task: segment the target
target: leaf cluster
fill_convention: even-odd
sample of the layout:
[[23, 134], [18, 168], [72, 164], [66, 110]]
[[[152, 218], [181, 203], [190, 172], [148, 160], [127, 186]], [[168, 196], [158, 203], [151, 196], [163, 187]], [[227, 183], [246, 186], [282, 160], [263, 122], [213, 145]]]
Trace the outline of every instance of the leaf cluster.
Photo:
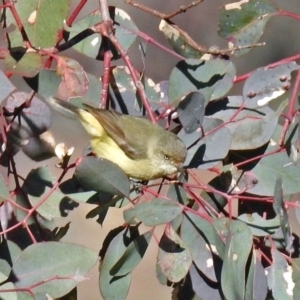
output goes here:
[[[298, 299], [300, 294], [299, 267], [299, 239], [291, 225], [290, 210], [295, 213], [295, 224], [299, 227], [300, 217], [299, 201], [293, 201], [300, 190], [299, 153], [300, 142], [298, 93], [300, 68], [296, 61], [298, 56], [290, 57], [240, 76], [231, 57], [242, 57], [256, 47], [269, 20], [282, 14], [300, 20], [299, 16], [276, 7], [271, 0], [251, 0], [232, 3], [219, 8], [219, 35], [229, 42], [229, 49], [207, 48], [197, 43], [181, 28], [171, 21], [172, 17], [201, 3], [197, 1], [167, 16], [133, 1], [124, 1], [135, 6], [143, 13], [150, 13], [161, 19], [159, 29], [170, 44], [169, 49], [147, 36], [147, 40], [178, 59], [166, 81], [158, 82], [146, 76], [146, 48], [144, 43], [140, 43], [145, 70], [135, 69], [127, 53], [136, 46], [137, 39], [146, 37], [125, 11], [117, 7], [108, 7], [107, 1], [101, 0], [101, 8], [76, 19], [86, 1], [81, 1], [71, 13], [71, 1], [31, 0], [14, 2], [8, 0], [0, 5], [7, 45], [0, 52], [5, 69], [0, 71], [0, 98], [1, 166], [6, 172], [6, 177], [0, 177], [0, 207], [1, 213], [0, 244], [0, 299], [40, 299], [45, 297], [71, 299], [77, 298], [77, 284], [87, 278], [87, 273], [98, 260], [98, 254], [83, 246], [66, 243], [62, 239], [69, 230], [69, 223], [58, 228], [54, 219], [64, 217], [81, 203], [94, 204], [85, 218], [94, 218], [101, 225], [106, 221], [107, 213], [112, 207], [123, 208], [124, 224], [110, 230], [100, 250], [99, 289], [104, 299], [125, 299], [129, 292], [132, 273], [144, 257], [150, 243], [155, 243], [157, 249], [156, 274], [160, 284], [173, 286], [175, 299]], [[84, 149], [82, 156], [71, 163], [72, 150], [57, 142], [51, 130], [52, 112], [48, 98], [52, 95], [80, 107], [83, 102], [135, 116], [146, 116], [176, 133], [188, 149], [183, 171], [175, 178], [165, 178], [145, 183], [133, 182], [119, 167], [110, 161], [90, 155], [90, 149]], [[86, 72], [78, 60], [60, 54], [67, 49], [72, 49], [94, 61], [103, 63], [103, 75], [99, 78]], [[32, 168], [25, 178], [19, 175], [20, 167], [14, 160], [21, 152], [32, 160]], [[11, 76], [21, 78], [30, 88], [30, 94], [12, 84]], [[53, 167], [59, 168], [60, 174], [56, 179], [50, 172]], [[237, 83], [243, 83], [240, 93], [232, 92]], [[36, 164], [55, 157], [42, 167]], [[212, 174], [212, 179], [203, 180], [203, 174]], [[157, 228], [162, 228], [163, 234], [158, 237]]]

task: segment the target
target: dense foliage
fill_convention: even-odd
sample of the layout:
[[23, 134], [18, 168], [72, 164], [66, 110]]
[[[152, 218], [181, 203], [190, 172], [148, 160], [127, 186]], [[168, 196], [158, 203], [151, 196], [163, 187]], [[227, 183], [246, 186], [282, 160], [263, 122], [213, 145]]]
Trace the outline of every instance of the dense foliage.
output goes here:
[[[131, 0], [124, 1], [129, 5], [134, 5], [140, 14], [150, 14], [161, 20], [159, 28], [169, 42], [170, 48], [161, 45], [140, 30], [125, 10], [108, 5], [106, 0], [99, 0], [99, 9], [78, 18], [87, 1], [82, 0], [76, 5], [69, 0], [32, 0], [20, 1], [4, 0], [0, 6], [5, 44], [0, 50], [3, 68], [0, 72], [0, 97], [1, 167], [3, 175], [0, 179], [0, 299], [48, 299], [52, 298], [75, 299], [77, 284], [88, 277], [87, 272], [99, 261], [99, 288], [104, 299], [125, 299], [130, 289], [131, 273], [143, 258], [150, 243], [155, 243], [157, 249], [156, 278], [163, 285], [173, 285], [175, 299], [280, 299], [300, 299], [300, 279], [299, 239], [296, 233], [300, 220], [300, 205], [297, 199], [300, 188], [299, 152], [300, 148], [299, 110], [298, 99], [300, 76], [299, 54], [272, 63], [244, 75], [238, 74], [232, 58], [243, 57], [265, 44], [259, 42], [269, 20], [282, 16], [300, 21], [300, 15], [282, 10], [269, 0], [249, 0], [232, 3], [219, 8], [219, 35], [228, 41], [229, 49], [207, 48], [194, 41], [188, 33], [173, 21], [174, 17], [201, 4], [201, 0], [195, 1], [167, 15]], [[176, 133], [189, 149], [183, 170], [178, 176], [140, 183], [128, 178], [120, 168], [112, 162], [98, 158], [82, 147], [82, 156], [72, 159], [73, 150], [61, 143], [57, 144], [51, 131], [52, 109], [48, 99], [54, 96], [80, 107], [83, 102], [135, 116], [145, 116]], [[58, 228], [56, 219], [65, 217], [70, 209], [77, 209], [80, 202], [93, 204], [86, 218], [96, 217], [100, 233], [110, 207], [123, 208], [124, 221], [110, 231], [101, 247], [99, 255], [86, 247], [61, 241], [69, 229], [70, 223]], [[147, 63], [142, 70], [137, 70], [130, 59], [131, 50], [139, 46], [143, 63], [146, 56], [145, 40], [177, 60], [169, 77], [157, 83], [147, 75]], [[79, 61], [87, 57], [101, 63], [101, 77], [86, 72]], [[20, 174], [20, 167], [16, 162], [17, 155], [26, 155], [31, 159], [32, 169], [24, 179]], [[80, 53], [78, 60], [62, 55], [68, 48]], [[30, 92], [11, 83], [16, 77], [25, 82]], [[50, 169], [55, 167], [62, 171], [57, 179], [52, 176]], [[242, 88], [239, 94], [232, 92], [238, 82]], [[206, 182], [203, 178], [203, 171], [214, 178]], [[37, 167], [37, 163], [49, 159], [46, 165]], [[163, 235], [158, 235], [156, 229], [163, 226]]]

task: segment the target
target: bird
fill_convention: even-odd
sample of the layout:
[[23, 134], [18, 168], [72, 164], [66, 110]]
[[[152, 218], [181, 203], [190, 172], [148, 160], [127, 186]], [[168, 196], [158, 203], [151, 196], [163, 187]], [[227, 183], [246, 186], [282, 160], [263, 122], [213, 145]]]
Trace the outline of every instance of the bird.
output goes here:
[[59, 109], [60, 112], [66, 110], [77, 116], [90, 137], [91, 148], [97, 157], [106, 159], [116, 164], [130, 177], [139, 180], [146, 181], [172, 175], [182, 170], [182, 165], [185, 160], [187, 153], [186, 145], [173, 132], [165, 130], [160, 126], [144, 118], [122, 114], [112, 110], [97, 108], [87, 104], [83, 104], [84, 109], [77, 107], [66, 101], [52, 97], [49, 99], [52, 106]]

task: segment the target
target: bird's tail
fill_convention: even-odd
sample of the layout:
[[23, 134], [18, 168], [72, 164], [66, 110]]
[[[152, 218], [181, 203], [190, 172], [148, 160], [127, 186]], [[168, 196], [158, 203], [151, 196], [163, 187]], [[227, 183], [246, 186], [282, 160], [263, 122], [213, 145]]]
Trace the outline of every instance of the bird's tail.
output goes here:
[[77, 119], [78, 119], [78, 117], [80, 109], [74, 105], [66, 101], [53, 97], [49, 97], [47, 100], [47, 103], [54, 109], [63, 115], [68, 118]]
[[[102, 126], [99, 122], [90, 112], [76, 106], [66, 101], [61, 100], [54, 97], [49, 97], [47, 103], [48, 101], [49, 105], [66, 117], [69, 118], [75, 119], [79, 119], [82, 125], [91, 137], [102, 137], [105, 131], [104, 130]], [[84, 107], [85, 107], [83, 103], [82, 105]]]

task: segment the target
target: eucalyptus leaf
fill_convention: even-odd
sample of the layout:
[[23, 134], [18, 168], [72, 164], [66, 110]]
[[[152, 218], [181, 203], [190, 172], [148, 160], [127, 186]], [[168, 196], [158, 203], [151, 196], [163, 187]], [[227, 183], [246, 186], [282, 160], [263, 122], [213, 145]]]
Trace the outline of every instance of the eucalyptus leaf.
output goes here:
[[244, 85], [243, 92], [243, 97], [246, 102], [246, 106], [249, 108], [254, 108], [264, 106], [268, 104], [272, 100], [277, 98], [286, 92], [289, 88], [291, 84], [291, 72], [299, 69], [300, 66], [294, 62], [290, 62], [273, 68], [260, 68], [255, 70], [249, 77], [246, 81]]
[[[67, 18], [70, 7], [70, 0], [63, 1], [51, 0], [45, 0], [40, 3], [36, 0], [30, 0], [26, 1], [19, 1], [14, 4], [15, 10], [19, 18], [19, 22], [23, 25], [28, 39], [34, 48], [45, 48], [54, 46], [57, 42], [57, 35], [59, 31], [63, 29], [64, 22]], [[11, 47], [23, 46], [22, 37], [15, 19], [10, 10], [8, 10], [6, 16], [6, 25], [15, 28], [8, 35]]]
[[186, 275], [192, 263], [192, 257], [186, 245], [172, 228], [167, 226], [159, 243], [158, 258], [158, 263], [162, 271], [167, 278], [172, 282], [178, 282], [183, 279]]
[[222, 270], [221, 279], [222, 290], [224, 294], [227, 299], [237, 300], [244, 299], [245, 295], [246, 277], [246, 273], [245, 273], [249, 255], [251, 255], [252, 247], [252, 234], [250, 230], [246, 224], [240, 221], [231, 220], [229, 223], [228, 232], [226, 239], [226, 243], [224, 259]]
[[[139, 32], [131, 17], [124, 10], [110, 5], [109, 10], [110, 16], [114, 23], [115, 29], [115, 36], [118, 41], [123, 49], [126, 52], [135, 40], [137, 36], [135, 32]], [[77, 51], [85, 55], [90, 57], [99, 59], [103, 59], [103, 55], [104, 51], [102, 50], [108, 42], [107, 39], [102, 39], [101, 34], [95, 33], [78, 42], [74, 47]], [[69, 40], [76, 37], [76, 35], [80, 33], [101, 22], [101, 13], [97, 10], [89, 14], [88, 14], [83, 18], [73, 23], [68, 37], [65, 37]], [[109, 46], [113, 54], [114, 54], [113, 59], [117, 59], [121, 56], [119, 54], [113, 45], [109, 42]]]
[[85, 279], [86, 272], [97, 262], [97, 254], [90, 250], [81, 246], [67, 243], [55, 242], [44, 242], [42, 243], [34, 244], [28, 247], [22, 252], [13, 265], [12, 270], [16, 279], [15, 284], [17, 288], [29, 288], [33, 294], [42, 293], [49, 293], [52, 297], [57, 298], [63, 296], [75, 287], [77, 283]]
[[266, 268], [267, 278], [269, 288], [272, 292], [274, 299], [290, 300], [294, 299], [292, 295], [293, 288], [292, 275], [292, 268], [288, 264], [286, 260], [280, 252], [276, 248], [272, 247], [271, 251], [272, 259], [272, 265]]
[[152, 231], [149, 231], [139, 236], [130, 243], [127, 248], [124, 252], [123, 256], [120, 258], [112, 268], [110, 272], [111, 276], [125, 276], [133, 270], [138, 264], [142, 259], [146, 251], [153, 233]]
[[246, 223], [249, 227], [251, 231], [254, 236], [267, 236], [272, 234], [280, 228], [280, 220], [278, 216], [272, 219], [267, 220], [263, 218], [258, 214], [256, 213], [252, 213], [254, 214], [243, 214], [238, 216], [238, 219]]
[[112, 236], [111, 240], [109, 241], [107, 236], [107, 240], [108, 245], [106, 246], [105, 253], [102, 258], [102, 261], [100, 266], [100, 270], [99, 283], [100, 291], [104, 299], [125, 299], [128, 293], [131, 280], [131, 275], [130, 273], [124, 276], [116, 277], [110, 274], [113, 267], [119, 260], [122, 256], [126, 250], [125, 237], [127, 236], [126, 229], [118, 230], [119, 232]]
[[143, 222], [147, 226], [155, 226], [160, 224], [164, 224], [171, 221], [181, 214], [183, 209], [177, 202], [163, 199], [157, 198], [149, 202], [145, 202], [137, 204], [134, 208], [131, 208], [125, 211], [124, 212], [124, 218], [126, 222], [130, 222], [131, 219], [136, 218]]
[[[219, 20], [220, 24], [219, 35], [230, 42], [231, 47], [236, 47], [249, 46], [257, 43], [264, 31], [266, 25], [272, 15], [277, 10], [275, 5], [269, 0], [250, 1], [252, 0], [244, 2], [237, 2], [224, 5], [220, 10]], [[236, 56], [240, 56], [249, 52], [252, 48], [251, 47], [246, 49], [238, 50], [234, 52]]]
[[198, 92], [194, 92], [189, 94], [179, 103], [177, 110], [179, 119], [186, 133], [191, 133], [201, 126], [201, 125], [203, 121], [205, 110], [205, 105], [204, 107], [205, 100], [204, 96], [200, 93]]
[[200, 92], [205, 98], [206, 105], [211, 100], [220, 98], [228, 92], [232, 86], [236, 71], [232, 62], [219, 59], [210, 60], [192, 59], [187, 59], [179, 62], [173, 70], [172, 70], [169, 81], [169, 101], [175, 105], [180, 103], [181, 98], [191, 92]]
[[11, 93], [16, 89], [15, 87], [7, 77], [1, 69], [0, 72], [0, 91], [1, 89], [0, 103], [2, 103], [8, 96]]
[[76, 168], [75, 175], [79, 183], [85, 188], [99, 192], [104, 192], [109, 193], [114, 195], [129, 196], [130, 186], [129, 180], [126, 174], [117, 165], [112, 162], [105, 159], [93, 157], [84, 157], [81, 161]]

